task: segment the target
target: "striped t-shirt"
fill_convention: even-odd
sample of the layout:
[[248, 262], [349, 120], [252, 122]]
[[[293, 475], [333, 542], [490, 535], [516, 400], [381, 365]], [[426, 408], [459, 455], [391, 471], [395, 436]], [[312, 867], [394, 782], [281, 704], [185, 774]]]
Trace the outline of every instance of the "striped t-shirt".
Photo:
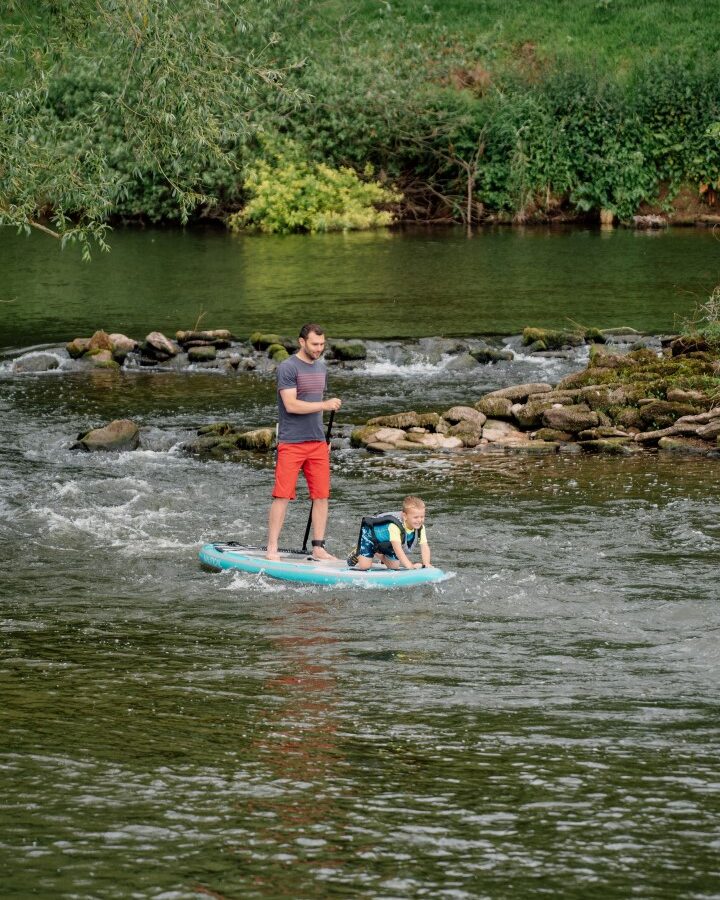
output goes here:
[[278, 441], [285, 443], [298, 443], [308, 441], [321, 441], [325, 439], [322, 412], [303, 414], [288, 413], [282, 401], [280, 391], [294, 387], [297, 392], [297, 399], [310, 402], [322, 401], [326, 387], [327, 373], [326, 366], [322, 358], [310, 364], [302, 361], [296, 354], [283, 361], [278, 367], [277, 377], [279, 424]]

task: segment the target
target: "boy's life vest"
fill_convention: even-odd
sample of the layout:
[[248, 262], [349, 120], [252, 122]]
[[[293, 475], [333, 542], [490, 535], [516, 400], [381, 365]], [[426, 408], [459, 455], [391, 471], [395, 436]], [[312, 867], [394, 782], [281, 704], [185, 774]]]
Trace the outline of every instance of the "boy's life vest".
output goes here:
[[361, 525], [361, 534], [363, 529], [368, 529], [376, 547], [376, 552], [384, 554], [394, 554], [393, 548], [389, 538], [388, 524], [394, 524], [400, 529], [401, 543], [403, 550], [408, 551], [412, 550], [420, 536], [423, 526], [416, 530], [407, 533], [402, 517], [402, 510], [363, 517]]

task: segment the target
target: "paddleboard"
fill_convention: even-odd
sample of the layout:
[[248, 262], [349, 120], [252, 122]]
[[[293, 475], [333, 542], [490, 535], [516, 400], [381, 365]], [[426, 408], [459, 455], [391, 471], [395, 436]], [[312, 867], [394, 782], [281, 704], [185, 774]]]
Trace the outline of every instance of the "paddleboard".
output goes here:
[[202, 566], [215, 570], [236, 570], [264, 575], [283, 580], [307, 584], [371, 586], [381, 588], [393, 588], [439, 582], [451, 578], [453, 574], [434, 567], [392, 570], [378, 564], [367, 570], [362, 571], [349, 567], [345, 560], [316, 561], [301, 552], [281, 551], [279, 560], [268, 560], [263, 550], [248, 548], [229, 543], [217, 542], [204, 545], [198, 553]]

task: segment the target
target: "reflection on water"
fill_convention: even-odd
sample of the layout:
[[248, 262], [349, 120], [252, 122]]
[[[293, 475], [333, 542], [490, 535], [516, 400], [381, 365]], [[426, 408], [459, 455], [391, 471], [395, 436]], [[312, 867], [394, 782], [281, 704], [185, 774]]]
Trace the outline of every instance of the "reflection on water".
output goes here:
[[170, 333], [196, 326], [229, 328], [244, 337], [257, 328], [295, 335], [300, 322], [320, 319], [332, 335], [381, 338], [421, 336], [519, 333], [527, 325], [561, 327], [577, 322], [598, 327], [627, 326], [650, 332], [671, 331], [720, 280], [717, 245], [710, 230], [674, 229], [655, 235], [619, 229], [609, 233], [575, 228], [500, 229], [481, 231], [468, 241], [462, 229], [426, 230], [305, 236], [232, 236], [220, 231], [149, 230], [115, 232], [111, 254], [97, 254], [89, 266], [70, 250], [59, 254], [56, 243], [37, 235], [25, 239], [6, 229], [0, 232], [0, 348], [70, 340], [102, 328], [141, 338], [155, 328]]

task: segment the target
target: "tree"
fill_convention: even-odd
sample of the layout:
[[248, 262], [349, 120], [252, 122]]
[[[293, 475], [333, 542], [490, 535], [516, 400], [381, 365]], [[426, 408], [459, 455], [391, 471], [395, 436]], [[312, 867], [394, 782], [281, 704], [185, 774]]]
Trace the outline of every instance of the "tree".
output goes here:
[[[133, 181], [151, 176], [164, 182], [183, 222], [198, 205], [213, 202], [203, 190], [203, 174], [209, 165], [220, 165], [231, 173], [237, 168], [238, 146], [253, 126], [253, 111], [261, 92], [283, 91], [283, 72], [264, 63], [278, 35], [266, 33], [268, 4], [254, 3], [251, 14], [236, 0], [54, 0], [41, 6], [30, 0], [11, 0], [10, 12], [0, 30], [0, 223], [41, 230], [63, 242], [78, 241], [87, 257], [93, 241], [106, 249], [107, 221], [116, 204], [131, 190]], [[120, 145], [132, 154], [119, 177], [114, 158]], [[72, 102], [78, 91], [83, 93], [83, 103]]]

